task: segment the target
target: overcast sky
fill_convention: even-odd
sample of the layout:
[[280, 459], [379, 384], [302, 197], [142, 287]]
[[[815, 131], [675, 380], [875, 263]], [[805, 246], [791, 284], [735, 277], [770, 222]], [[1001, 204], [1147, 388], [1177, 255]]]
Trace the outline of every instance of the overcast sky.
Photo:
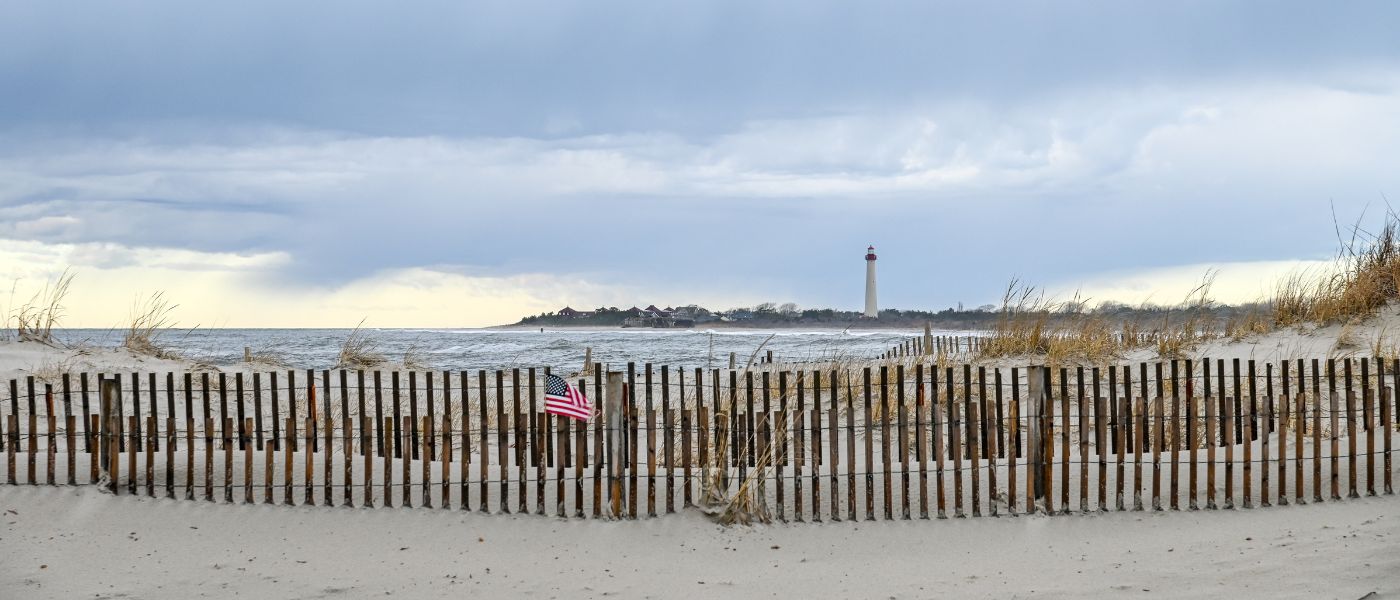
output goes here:
[[76, 273], [68, 323], [108, 327], [122, 321], [135, 295], [163, 289], [180, 304], [180, 321], [205, 326], [352, 326], [362, 318], [377, 326], [472, 326], [498, 323], [562, 306], [702, 303], [717, 307], [792, 301], [807, 307], [860, 308], [866, 244], [878, 247], [881, 306], [930, 309], [994, 302], [1012, 276], [1067, 294], [1077, 289], [1097, 300], [1174, 302], [1208, 268], [1222, 269], [1216, 295], [1234, 301], [1258, 298], [1273, 275], [1332, 256], [1338, 243], [1332, 220], [1376, 222], [1400, 189], [1400, 9], [1395, 2], [706, 2], [182, 2], [50, 2], [6, 3], [0, 14], [0, 276], [21, 281], [19, 294], [70, 265]]

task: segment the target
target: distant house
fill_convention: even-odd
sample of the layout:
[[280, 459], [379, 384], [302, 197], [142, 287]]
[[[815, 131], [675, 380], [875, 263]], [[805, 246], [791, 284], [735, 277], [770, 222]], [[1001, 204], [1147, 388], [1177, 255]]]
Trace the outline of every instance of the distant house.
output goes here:
[[590, 311], [579, 311], [567, 306], [557, 311], [556, 314], [561, 317], [573, 319], [580, 318], [585, 318], [593, 316], [594, 313]]
[[632, 309], [621, 326], [626, 327], [657, 328], [680, 328], [693, 327], [696, 321], [692, 318], [676, 314], [675, 309], [671, 308], [661, 309], [652, 304], [643, 309]]
[[678, 315], [693, 317], [709, 316], [712, 312], [697, 305], [692, 304], [675, 308], [673, 312]]
[[719, 318], [712, 313], [713, 312], [693, 304], [675, 308], [672, 312], [672, 316], [679, 320], [687, 320], [696, 323], [703, 323], [717, 320]]

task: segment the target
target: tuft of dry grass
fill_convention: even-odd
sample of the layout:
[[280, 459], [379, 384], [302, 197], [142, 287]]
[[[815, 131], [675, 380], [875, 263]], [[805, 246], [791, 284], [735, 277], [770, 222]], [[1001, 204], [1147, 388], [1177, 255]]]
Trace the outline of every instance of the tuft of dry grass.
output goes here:
[[[1034, 356], [1043, 357], [1048, 365], [1099, 363], [1118, 358], [1124, 353], [1141, 348], [1153, 348], [1160, 358], [1182, 358], [1204, 341], [1219, 336], [1215, 313], [1216, 306], [1209, 293], [1216, 274], [1212, 271], [1206, 274], [1178, 305], [1153, 309], [1162, 311], [1161, 321], [1150, 326], [1130, 317], [1114, 319], [1116, 305], [1105, 304], [1091, 310], [1086, 308], [1088, 302], [1077, 295], [1068, 301], [1058, 302], [1047, 299], [1043, 292], [1014, 280], [1007, 287], [998, 319], [989, 337], [984, 338], [977, 358], [992, 358]], [[1226, 330], [1237, 339], [1272, 329], [1266, 313], [1256, 306], [1231, 321]]]
[[1365, 232], [1358, 224], [1353, 226], [1351, 238], [1342, 244], [1332, 267], [1311, 271], [1298, 271], [1280, 280], [1276, 285], [1272, 301], [1274, 325], [1280, 327], [1308, 323], [1323, 325], [1370, 317], [1387, 304], [1400, 299], [1400, 242], [1397, 238], [1400, 217], [1391, 211], [1376, 234]]
[[52, 331], [58, 324], [64, 314], [63, 301], [69, 290], [74, 274], [66, 269], [53, 281], [48, 283], [27, 302], [18, 309], [13, 316], [18, 340], [52, 345], [54, 341]]
[[1005, 290], [999, 315], [991, 336], [984, 341], [982, 353], [985, 357], [1011, 356], [1048, 353], [1052, 334], [1050, 320], [1054, 305], [1046, 299], [1043, 291], [1037, 290], [1034, 286], [1024, 285], [1017, 279], [1012, 279]]
[[273, 348], [272, 344], [266, 344], [258, 348], [249, 350], [246, 357], [247, 364], [275, 367], [280, 367], [288, 365], [289, 363], [285, 355]]
[[1064, 364], [1074, 360], [1097, 361], [1112, 358], [1137, 343], [1141, 332], [1124, 326], [1116, 326], [1100, 314], [1084, 311], [1088, 301], [1077, 295], [1068, 301], [1056, 302], [1047, 298], [1043, 291], [1013, 279], [1005, 290], [999, 317], [989, 337], [982, 339], [979, 358], [991, 358], [1036, 355], [1045, 357], [1050, 364]]
[[63, 375], [81, 370], [79, 366], [79, 358], [84, 355], [80, 353], [72, 355], [45, 358], [39, 366], [33, 369], [31, 373], [37, 382], [57, 385], [61, 384]]
[[160, 345], [160, 337], [173, 327], [174, 323], [171, 318], [171, 314], [178, 306], [171, 303], [159, 290], [142, 300], [139, 296], [133, 303], [130, 323], [124, 336], [121, 347], [134, 353], [162, 359], [173, 359], [179, 357]]
[[406, 348], [403, 354], [402, 361], [402, 365], [404, 369], [412, 371], [419, 371], [427, 369], [426, 357], [422, 348], [419, 344], [413, 343]]
[[1370, 344], [1371, 357], [1400, 357], [1400, 344], [1393, 338], [1389, 336], [1387, 327], [1382, 326], [1376, 333]]
[[1183, 358], [1200, 343], [1216, 337], [1217, 331], [1216, 323], [1212, 313], [1215, 303], [1210, 293], [1218, 272], [1210, 269], [1203, 276], [1200, 282], [1188, 292], [1180, 305], [1182, 315], [1178, 322], [1172, 322], [1172, 313], [1168, 313], [1152, 336], [1158, 357], [1165, 359]]
[[[335, 368], [339, 369], [343, 368], [358, 369], [375, 367], [387, 363], [385, 357], [379, 352], [377, 344], [373, 338], [362, 328], [364, 321], [363, 319], [351, 332], [343, 343], [339, 352]], [[409, 358], [406, 354], [405, 359]]]
[[1249, 307], [1243, 315], [1235, 316], [1228, 319], [1224, 327], [1226, 337], [1233, 341], [1239, 341], [1250, 336], [1264, 334], [1273, 330], [1273, 323], [1270, 315], [1256, 305]]

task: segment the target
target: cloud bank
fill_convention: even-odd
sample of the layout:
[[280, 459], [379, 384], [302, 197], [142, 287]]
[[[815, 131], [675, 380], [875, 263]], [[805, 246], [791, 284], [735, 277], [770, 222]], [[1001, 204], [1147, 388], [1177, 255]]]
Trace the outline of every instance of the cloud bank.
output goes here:
[[[0, 99], [0, 276], [28, 278], [72, 264], [109, 302], [143, 290], [165, 289], [207, 322], [243, 325], [350, 325], [371, 313], [384, 325], [483, 325], [565, 305], [703, 302], [727, 307], [769, 300], [848, 308], [860, 304], [865, 245], [880, 249], [881, 301], [894, 307], [933, 308], [994, 301], [1010, 276], [1058, 288], [1092, 288], [1101, 300], [1172, 297], [1171, 288], [1216, 266], [1246, 282], [1216, 287], [1222, 301], [1253, 301], [1271, 272], [1328, 258], [1337, 244], [1333, 225], [1380, 215], [1400, 179], [1400, 44], [1383, 26], [1390, 4], [1336, 6], [1322, 14], [1303, 5], [1239, 3], [990, 7], [950, 5], [719, 4], [684, 8], [629, 4], [431, 4], [410, 11], [350, 3], [201, 8], [151, 1], [130, 10], [60, 3], [17, 7], [0, 24], [0, 83], [19, 92]], [[73, 309], [76, 320], [101, 326], [113, 314], [97, 305]]]

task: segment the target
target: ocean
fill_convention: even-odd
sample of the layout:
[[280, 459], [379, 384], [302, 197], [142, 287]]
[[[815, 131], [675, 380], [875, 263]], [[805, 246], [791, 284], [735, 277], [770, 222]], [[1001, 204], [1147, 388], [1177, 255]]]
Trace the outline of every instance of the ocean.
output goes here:
[[[426, 369], [466, 370], [545, 366], [576, 371], [583, 363], [586, 348], [592, 348], [593, 361], [621, 365], [629, 362], [663, 364], [678, 368], [726, 367], [732, 351], [741, 367], [761, 347], [760, 357], [771, 349], [777, 362], [821, 361], [844, 357], [873, 357], [910, 338], [922, 335], [922, 331], [892, 331], [685, 329], [549, 329], [543, 330], [457, 329], [369, 329], [361, 331], [371, 339], [377, 351], [392, 363], [401, 363], [407, 353]], [[197, 329], [168, 331], [158, 338], [158, 344], [185, 358], [223, 367], [242, 362], [244, 347], [275, 357], [279, 362], [293, 368], [332, 368], [350, 329]], [[54, 333], [60, 342], [71, 345], [84, 344], [108, 348], [119, 346], [124, 331], [101, 329], [64, 329]], [[967, 331], [935, 331], [933, 335], [976, 335]]]

